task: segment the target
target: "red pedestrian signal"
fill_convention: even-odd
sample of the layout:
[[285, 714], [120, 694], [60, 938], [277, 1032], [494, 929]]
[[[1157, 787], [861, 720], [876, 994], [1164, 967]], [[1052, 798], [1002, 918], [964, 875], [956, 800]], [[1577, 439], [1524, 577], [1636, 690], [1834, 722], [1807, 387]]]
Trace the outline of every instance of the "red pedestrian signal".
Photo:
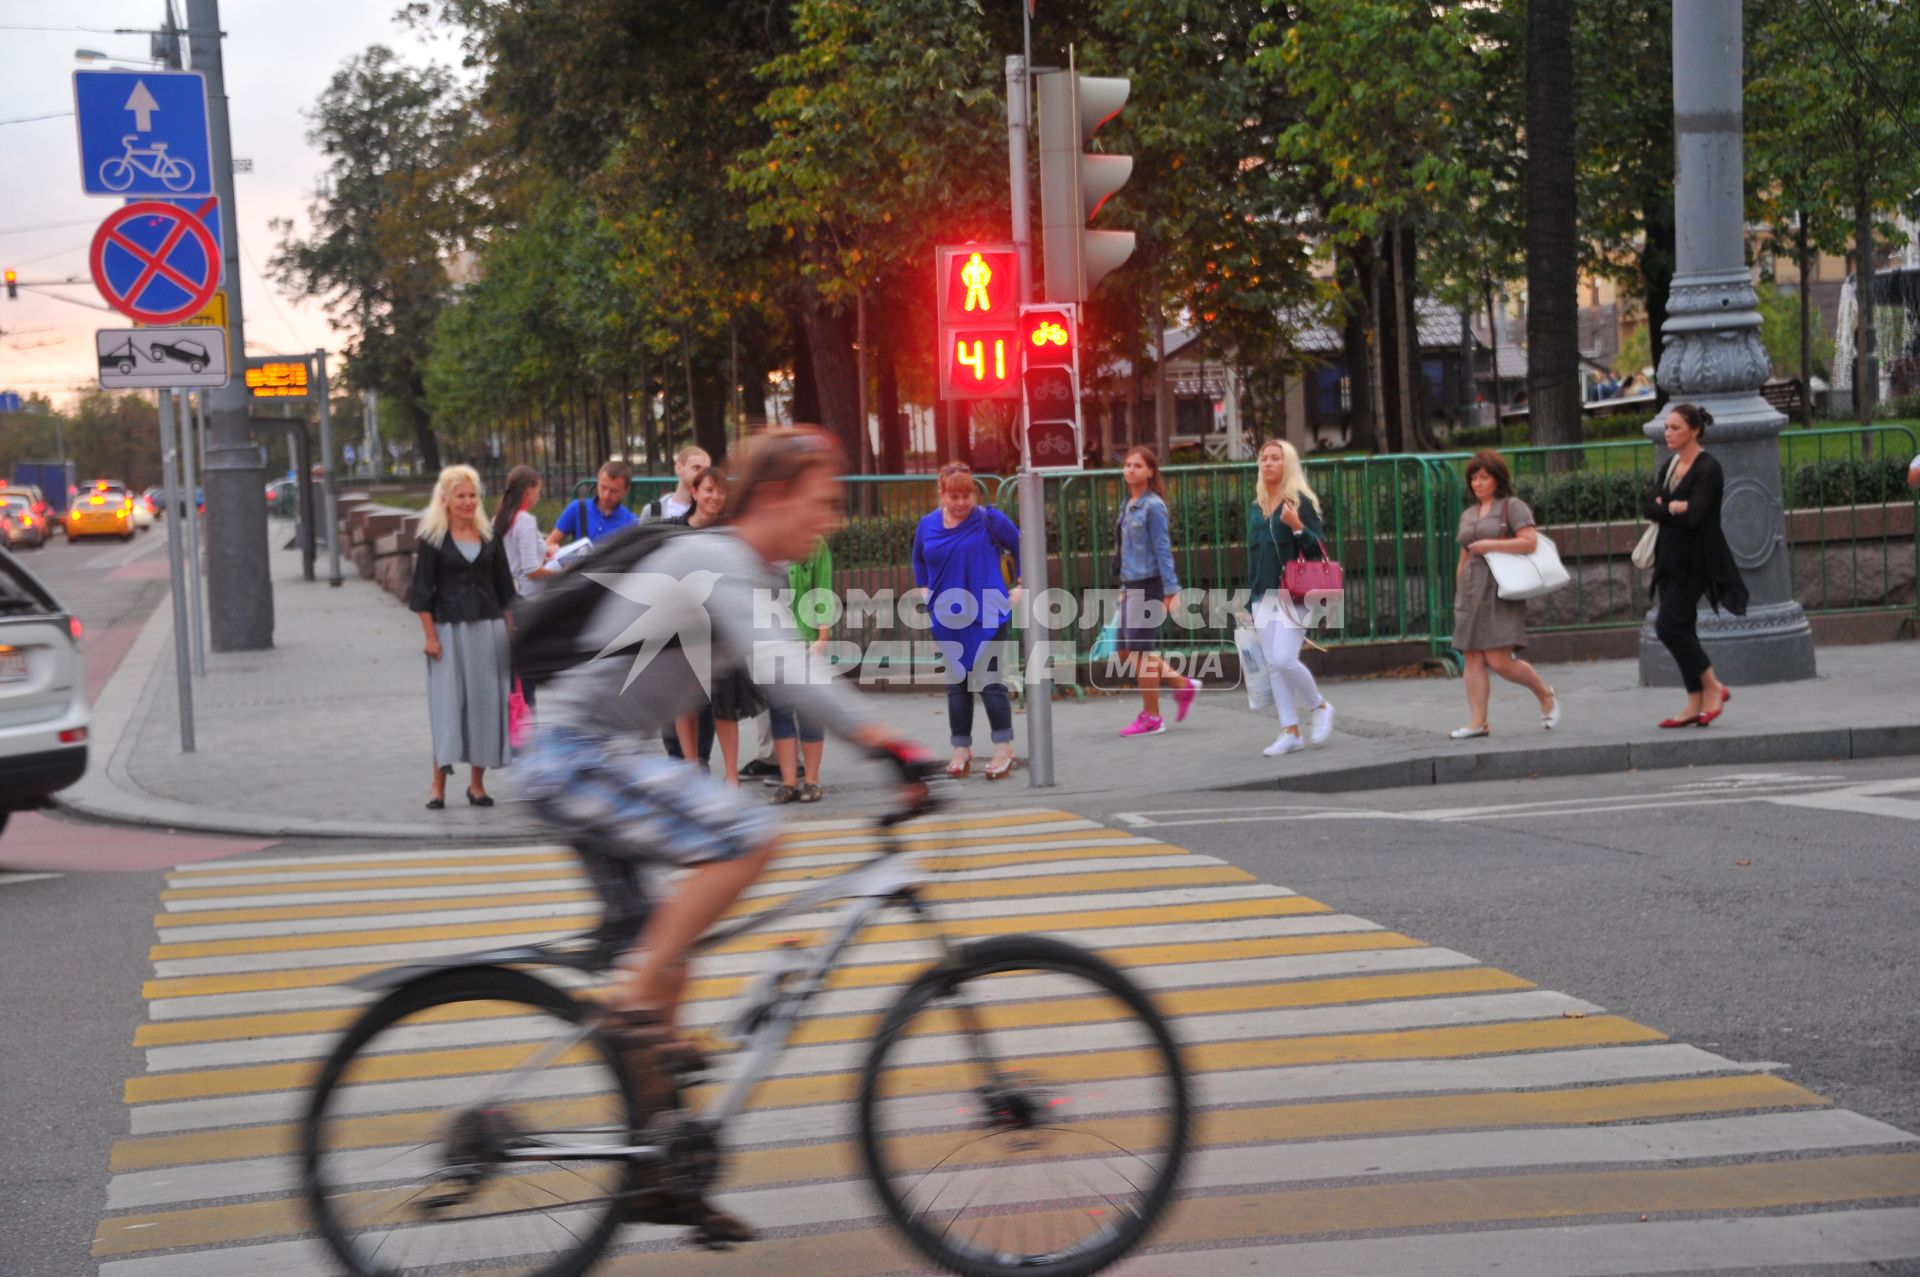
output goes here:
[[940, 396], [942, 400], [1019, 399], [1022, 362], [1020, 318], [1019, 259], [1012, 244], [938, 246], [936, 250], [937, 316], [938, 321]]

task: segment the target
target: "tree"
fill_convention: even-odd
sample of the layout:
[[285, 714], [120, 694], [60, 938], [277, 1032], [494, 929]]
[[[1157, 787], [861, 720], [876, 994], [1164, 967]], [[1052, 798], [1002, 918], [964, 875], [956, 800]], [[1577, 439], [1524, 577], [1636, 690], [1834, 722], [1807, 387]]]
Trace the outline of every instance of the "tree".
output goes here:
[[[1581, 397], [1578, 338], [1578, 234], [1575, 166], [1573, 0], [1528, 0], [1525, 59], [1527, 157], [1525, 175], [1529, 420], [1535, 445], [1577, 444], [1580, 440]], [[1577, 464], [1577, 454], [1559, 454], [1568, 465]]]
[[[757, 112], [769, 137], [739, 154], [730, 182], [751, 198], [748, 226], [776, 234], [794, 249], [824, 413], [854, 458], [869, 456], [866, 369], [869, 298], [892, 274], [925, 271], [936, 239], [999, 239], [1005, 222], [1003, 108], [995, 57], [977, 6], [940, 0], [897, 0], [855, 7], [833, 0], [800, 0], [792, 12], [796, 46], [769, 59], [757, 73], [771, 88]], [[855, 347], [861, 354], [851, 393], [822, 358], [836, 338], [821, 320], [853, 311]]]
[[420, 457], [430, 470], [440, 466], [440, 450], [428, 409], [424, 375], [434, 325], [449, 290], [445, 260], [462, 245], [474, 217], [466, 180], [471, 116], [446, 69], [405, 67], [387, 48], [375, 45], [335, 73], [315, 109], [309, 138], [329, 159], [328, 171], [308, 210], [314, 234], [300, 239], [287, 218], [272, 223], [282, 242], [268, 266], [281, 286], [294, 294], [324, 299], [335, 328], [349, 333], [345, 380], [354, 388], [376, 390], [410, 419]]
[[1833, 246], [1839, 238], [1836, 223], [1844, 209], [1852, 238], [1858, 318], [1854, 371], [1855, 405], [1862, 425], [1870, 420], [1878, 380], [1873, 374], [1876, 235], [1892, 238], [1899, 233], [1885, 216], [1911, 198], [1920, 181], [1920, 12], [1898, 0], [1766, 0], [1755, 5], [1753, 92], [1757, 107], [1755, 155], [1770, 221], [1805, 213], [1809, 247]]
[[1378, 335], [1372, 347], [1390, 351], [1391, 373], [1382, 370], [1381, 388], [1389, 399], [1387, 446], [1394, 451], [1426, 443], [1426, 382], [1418, 352], [1415, 267], [1421, 226], [1465, 215], [1489, 195], [1490, 176], [1469, 147], [1461, 113], [1482, 97], [1478, 19], [1465, 7], [1412, 0], [1309, 0], [1293, 7], [1295, 21], [1260, 59], [1273, 74], [1285, 76], [1298, 106], [1295, 118], [1278, 136], [1277, 158], [1316, 174], [1323, 246], [1352, 263], [1357, 294], [1349, 302]]

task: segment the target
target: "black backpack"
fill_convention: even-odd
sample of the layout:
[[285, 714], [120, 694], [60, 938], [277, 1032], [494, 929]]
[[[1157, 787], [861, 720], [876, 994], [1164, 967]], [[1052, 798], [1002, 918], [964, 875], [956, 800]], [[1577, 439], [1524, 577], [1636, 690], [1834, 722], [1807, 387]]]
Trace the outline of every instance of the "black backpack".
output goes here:
[[596, 607], [606, 599], [607, 587], [589, 578], [588, 573], [621, 573], [631, 571], [639, 562], [669, 540], [691, 531], [679, 523], [654, 522], [627, 526], [601, 540], [563, 575], [548, 580], [538, 594], [518, 600], [512, 605], [513, 628], [512, 659], [514, 671], [524, 682], [539, 686], [561, 672], [589, 661], [597, 652], [582, 637]]

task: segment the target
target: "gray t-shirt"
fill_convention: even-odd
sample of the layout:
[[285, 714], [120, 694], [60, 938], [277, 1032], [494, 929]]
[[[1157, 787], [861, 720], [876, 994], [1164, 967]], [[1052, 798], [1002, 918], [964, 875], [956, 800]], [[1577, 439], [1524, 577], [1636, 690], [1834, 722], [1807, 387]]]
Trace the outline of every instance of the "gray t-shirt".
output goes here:
[[694, 672], [695, 662], [709, 663], [709, 684], [743, 668], [771, 701], [839, 735], [874, 717], [857, 693], [832, 676], [829, 662], [799, 641], [791, 610], [777, 602], [788, 583], [729, 528], [683, 534], [652, 552], [634, 573], [602, 582], [608, 593], [585, 627], [582, 646], [613, 652], [558, 674], [540, 693], [542, 722], [598, 733], [651, 735], [667, 729], [678, 715], [697, 710], [707, 696]]

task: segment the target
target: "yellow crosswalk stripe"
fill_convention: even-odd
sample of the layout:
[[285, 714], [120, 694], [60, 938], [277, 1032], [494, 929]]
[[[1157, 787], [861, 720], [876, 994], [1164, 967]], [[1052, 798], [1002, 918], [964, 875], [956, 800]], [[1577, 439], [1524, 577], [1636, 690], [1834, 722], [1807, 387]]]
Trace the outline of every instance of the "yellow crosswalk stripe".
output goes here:
[[[1741, 1211], [1907, 1197], [1920, 1193], [1920, 1154], [1869, 1155], [1680, 1169], [1511, 1174], [1384, 1184], [1189, 1197], [1177, 1203], [1152, 1240], [1156, 1247], [1275, 1240], [1380, 1229], [1436, 1228], [1609, 1216], [1665, 1215], [1683, 1212]], [[924, 1265], [888, 1233], [869, 1229], [756, 1242], [754, 1265], [787, 1277], [880, 1277]], [[615, 1277], [724, 1277], [737, 1271], [737, 1257], [674, 1251], [618, 1256], [598, 1270]], [[1047, 1236], [1042, 1219], [1034, 1217], [1036, 1235]]]
[[[597, 912], [539, 919], [377, 928], [363, 930], [157, 944], [148, 953], [152, 961], [349, 948], [375, 944], [508, 937], [586, 929], [599, 921]], [[1327, 905], [1298, 895], [1105, 910], [1013, 915], [1003, 919], [942, 919], [941, 926], [950, 934], [970, 937], [1029, 931], [1047, 932], [1199, 921], [1221, 921], [1332, 912]], [[819, 929], [758, 931], [712, 951], [719, 954], [763, 951], [817, 936]], [[860, 937], [863, 944], [923, 939], [928, 933], [925, 923], [882, 923], [870, 927]]]
[[[1195, 1147], [1258, 1144], [1388, 1133], [1436, 1132], [1497, 1125], [1512, 1128], [1632, 1121], [1757, 1109], [1825, 1106], [1827, 1101], [1807, 1090], [1764, 1074], [1504, 1095], [1478, 1094], [1263, 1107], [1201, 1116]], [[230, 1244], [296, 1234], [308, 1225], [304, 1207], [294, 1198], [278, 1198], [240, 1204], [121, 1215], [102, 1222], [93, 1248], [96, 1256], [128, 1254], [194, 1244]], [[813, 1180], [852, 1178], [862, 1172], [856, 1144], [842, 1142], [746, 1151], [729, 1160], [728, 1187], [742, 1189]], [[929, 1167], [953, 1147], [949, 1134], [900, 1136], [889, 1142], [890, 1163], [903, 1170]], [[1137, 1147], [1154, 1119], [1116, 1118], [1067, 1123], [1068, 1129], [1098, 1132], [1119, 1147]]]
[[[1352, 1061], [1439, 1058], [1660, 1041], [1666, 1036], [1615, 1015], [1582, 1018], [1275, 1039], [1189, 1044], [1184, 1051], [1190, 1068], [1200, 1072]], [[319, 1069], [316, 1062], [302, 1062], [144, 1076], [128, 1080], [124, 1092], [128, 1104], [295, 1090], [308, 1086]], [[360, 1084], [505, 1072], [525, 1062], [542, 1043], [458, 1048], [367, 1057], [356, 1062], [355, 1077]], [[1108, 1080], [1142, 1075], [1154, 1062], [1136, 1050], [1083, 1052], [1032, 1059], [1025, 1066], [1068, 1082]], [[843, 1073], [765, 1080], [756, 1091], [756, 1104], [768, 1107], [842, 1102], [851, 1097], [857, 1075]], [[977, 1066], [965, 1064], [927, 1066], [910, 1071], [925, 1089], [971, 1089]]]

